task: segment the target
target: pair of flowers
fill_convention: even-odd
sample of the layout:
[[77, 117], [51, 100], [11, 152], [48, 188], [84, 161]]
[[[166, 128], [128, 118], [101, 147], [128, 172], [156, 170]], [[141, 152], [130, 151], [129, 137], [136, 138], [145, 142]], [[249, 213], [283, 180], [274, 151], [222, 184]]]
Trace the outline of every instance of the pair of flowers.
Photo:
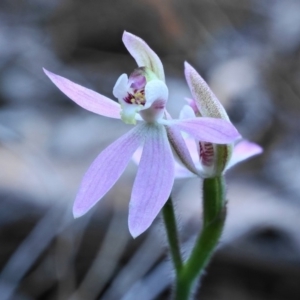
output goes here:
[[[139, 162], [139, 166], [132, 190], [129, 208], [129, 229], [132, 236], [136, 237], [142, 233], [151, 225], [170, 195], [175, 177], [183, 177], [193, 175], [203, 177], [211, 177], [220, 175], [227, 168], [235, 163], [261, 152], [261, 148], [255, 144], [246, 141], [238, 143], [232, 154], [233, 142], [240, 138], [238, 131], [230, 122], [225, 110], [201, 77], [189, 64], [185, 62], [185, 75], [192, 94], [193, 99], [187, 99], [188, 104], [182, 110], [180, 119], [172, 119], [166, 110], [168, 94], [162, 63], [154, 51], [141, 38], [124, 31], [123, 41], [127, 49], [139, 66], [129, 77], [125, 74], [120, 76], [113, 89], [114, 96], [118, 99], [118, 103], [89, 89], [85, 88], [51, 72], [44, 70], [46, 74], [61, 91], [80, 106], [100, 115], [117, 119], [121, 119], [126, 123], [135, 125], [132, 129], [109, 146], [97, 157], [88, 170], [83, 179], [74, 204], [73, 213], [75, 217], [80, 217], [95, 205], [112, 187], [124, 171], [133, 156]], [[179, 157], [180, 164], [175, 162], [173, 152]], [[182, 132], [187, 136], [185, 140], [182, 136]]]

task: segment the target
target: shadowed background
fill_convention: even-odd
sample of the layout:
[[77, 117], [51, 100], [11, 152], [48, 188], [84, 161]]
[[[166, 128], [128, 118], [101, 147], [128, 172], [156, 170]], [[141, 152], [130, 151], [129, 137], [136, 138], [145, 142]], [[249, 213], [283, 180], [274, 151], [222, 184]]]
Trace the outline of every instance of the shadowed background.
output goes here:
[[[264, 154], [254, 158], [228, 172], [228, 218], [220, 246], [202, 281], [197, 297], [206, 300], [295, 300], [300, 298], [299, 278], [300, 274], [300, 100], [300, 2], [296, 0], [232, 0], [164, 1], [152, 0], [132, 1], [84, 0], [20, 1], [2, 0], [0, 4], [0, 274], [0, 299], [30, 300], [35, 299], [67, 300], [168, 299], [172, 273], [166, 250], [164, 229], [159, 218], [151, 229], [135, 240], [130, 237], [127, 227], [128, 203], [136, 168], [131, 162], [125, 173], [103, 200], [85, 216], [73, 221], [71, 207], [81, 178], [97, 154], [131, 127], [119, 121], [98, 116], [77, 106], [57, 89], [42, 72], [43, 67], [103, 94], [113, 99], [112, 89], [119, 75], [132, 72], [136, 65], [121, 42], [122, 32], [126, 30], [143, 38], [159, 56], [164, 64], [170, 94], [168, 109], [177, 118], [185, 97], [191, 97], [183, 73], [183, 64], [185, 60], [192, 64], [207, 81], [227, 110], [232, 121], [244, 137], [264, 146]], [[185, 253], [189, 252], [195, 235], [201, 226], [200, 182], [196, 179], [176, 180], [174, 194]]]

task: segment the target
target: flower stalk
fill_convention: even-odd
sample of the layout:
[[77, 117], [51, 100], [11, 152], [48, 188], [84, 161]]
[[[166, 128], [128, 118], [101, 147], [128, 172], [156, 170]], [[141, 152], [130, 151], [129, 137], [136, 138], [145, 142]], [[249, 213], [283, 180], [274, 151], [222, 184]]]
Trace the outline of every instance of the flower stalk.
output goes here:
[[[165, 211], [170, 210], [169, 203], [167, 203], [164, 208], [164, 215], [172, 257], [176, 273], [175, 294], [174, 296], [175, 300], [185, 300], [190, 299], [195, 284], [200, 277], [208, 263], [217, 245], [223, 230], [226, 215], [225, 196], [225, 184], [224, 175], [212, 178], [205, 178], [203, 181], [203, 225], [202, 230], [195, 244], [190, 256], [185, 263], [179, 264], [177, 255], [173, 255], [180, 251], [177, 243], [170, 239], [170, 219], [165, 217]], [[176, 228], [176, 224], [171, 226]]]
[[173, 204], [171, 197], [170, 196], [168, 200], [162, 209], [162, 213], [167, 235], [169, 246], [170, 244], [170, 250], [176, 274], [179, 274], [182, 268], [183, 264], [179, 243], [178, 233], [175, 214]]

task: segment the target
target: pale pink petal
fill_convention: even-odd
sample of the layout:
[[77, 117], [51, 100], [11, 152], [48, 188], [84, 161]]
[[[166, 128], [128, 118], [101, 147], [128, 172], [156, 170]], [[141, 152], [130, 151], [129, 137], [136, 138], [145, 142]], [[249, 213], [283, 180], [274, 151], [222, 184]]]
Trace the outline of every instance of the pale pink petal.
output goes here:
[[192, 138], [186, 138], [185, 141], [187, 147], [193, 161], [197, 168], [200, 166], [201, 166], [199, 158], [199, 153], [197, 145], [196, 141]]
[[184, 105], [180, 112], [179, 117], [179, 119], [186, 119], [195, 118], [196, 116], [194, 111], [191, 106], [187, 105]]
[[113, 89], [113, 95], [118, 99], [122, 99], [127, 96], [128, 92], [128, 78], [127, 74], [122, 74], [118, 79]]
[[143, 143], [145, 135], [145, 128], [144, 124], [140, 124], [132, 129], [105, 149], [96, 159], [89, 168], [82, 181], [73, 208], [73, 213], [75, 218], [84, 214], [96, 204], [111, 188], [122, 174], [136, 149]]
[[240, 138], [240, 135], [235, 127], [231, 123], [227, 121], [222, 119], [208, 118], [200, 118], [177, 120], [164, 120], [165, 125], [173, 126], [189, 134], [197, 140], [202, 141], [220, 144], [227, 144], [232, 142]]
[[[194, 174], [188, 170], [185, 166], [180, 163], [176, 161], [174, 162], [175, 172], [175, 179], [185, 178], [194, 177], [197, 175], [195, 174]], [[135, 152], [132, 157], [132, 159], [138, 166], [139, 164], [141, 159], [143, 148], [141, 147], [139, 147]], [[196, 160], [198, 157], [198, 161], [199, 161], [198, 155], [196, 149]], [[199, 168], [201, 168], [201, 166], [198, 162]], [[193, 142], [196, 148], [196, 146], [194, 140]]]
[[188, 104], [193, 110], [194, 112], [197, 117], [201, 116], [200, 112], [198, 108], [195, 100], [194, 99], [186, 98], [185, 99]]
[[112, 100], [89, 89], [83, 87], [67, 79], [55, 74], [48, 71], [44, 69], [45, 73], [50, 79], [63, 93], [80, 106], [87, 110], [103, 116], [120, 119], [120, 113], [121, 109], [119, 104]]
[[262, 147], [258, 145], [257, 144], [246, 140], [241, 140], [243, 141], [238, 142], [234, 147], [233, 153], [231, 159], [228, 164], [226, 168], [227, 169], [231, 168], [232, 167], [238, 163], [243, 161], [251, 157], [262, 153], [263, 151]]
[[201, 77], [193, 67], [186, 62], [185, 63], [185, 76], [193, 97], [202, 116], [207, 117], [221, 118], [224, 119], [229, 120], [228, 116], [224, 108], [202, 77]]
[[146, 103], [142, 110], [141, 109], [140, 114], [145, 121], [149, 123], [155, 122], [157, 120], [162, 118], [164, 114], [166, 104], [168, 97], [168, 89], [164, 82], [160, 80], [153, 80], [149, 82], [148, 82], [145, 88], [145, 93]]
[[166, 85], [163, 81], [159, 80], [152, 80], [146, 84], [145, 89], [145, 93], [146, 103], [145, 108], [149, 108], [155, 101], [159, 100], [165, 104], [167, 102], [168, 98], [168, 89]]
[[155, 52], [140, 38], [132, 34], [125, 31], [122, 38], [124, 44], [129, 52], [135, 60], [139, 67], [147, 67], [153, 71], [160, 80], [165, 81], [164, 71], [163, 66], [161, 61]]
[[179, 129], [174, 126], [167, 126], [166, 128], [169, 141], [171, 144], [178, 158], [185, 166], [189, 171], [196, 174], [198, 173], [193, 160], [190, 153], [189, 149], [188, 149], [184, 139], [183, 138]]
[[164, 126], [158, 125], [148, 125], [148, 133], [145, 142], [142, 155], [137, 174], [134, 184], [129, 209], [129, 229], [132, 236], [136, 237], [145, 231], [151, 224], [160, 211], [170, 195], [174, 180], [174, 161], [172, 153]]
[[194, 170], [193, 172], [189, 171], [187, 167], [177, 162], [175, 162], [175, 179], [184, 178], [194, 177], [198, 175], [198, 176], [203, 177], [205, 176], [204, 171], [200, 162], [199, 157], [198, 149], [195, 140], [192, 138], [185, 138], [184, 141], [194, 164], [194, 168], [196, 169], [196, 173]]

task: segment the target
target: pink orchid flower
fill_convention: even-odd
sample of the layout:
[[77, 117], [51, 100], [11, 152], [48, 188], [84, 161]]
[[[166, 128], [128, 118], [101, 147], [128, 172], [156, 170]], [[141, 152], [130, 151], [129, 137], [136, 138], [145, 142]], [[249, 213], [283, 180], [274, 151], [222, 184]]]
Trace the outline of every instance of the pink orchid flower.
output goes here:
[[[190, 151], [193, 160], [200, 174], [204, 177], [213, 177], [221, 174], [236, 164], [253, 156], [262, 153], [263, 149], [257, 144], [245, 140], [241, 140], [234, 144], [219, 145], [206, 141], [200, 141], [196, 139], [196, 143], [192, 138], [188, 138], [186, 141], [187, 146]], [[185, 76], [193, 97], [193, 99], [186, 99], [189, 105], [184, 106], [180, 114], [180, 118], [211, 117], [222, 119], [230, 121], [228, 116], [224, 108], [202, 77], [197, 73], [195, 69], [186, 62], [185, 65]], [[176, 173], [177, 177], [187, 177], [193, 174], [185, 168], [178, 164], [176, 166]]]
[[132, 129], [109, 146], [98, 156], [89, 168], [82, 181], [73, 208], [74, 217], [80, 217], [93, 207], [112, 187], [124, 171], [134, 153], [139, 147], [143, 146], [140, 162], [130, 198], [128, 225], [131, 236], [136, 237], [145, 231], [152, 223], [169, 197], [174, 181], [174, 160], [171, 145], [192, 172], [197, 172], [184, 142], [179, 131], [184, 131], [198, 140], [224, 144], [232, 142], [238, 138], [239, 134], [232, 124], [224, 120], [211, 118], [192, 118], [181, 120], [165, 120], [165, 108], [168, 97], [168, 89], [165, 83], [163, 66], [159, 58], [155, 53], [142, 39], [125, 31], [122, 39], [127, 49], [139, 66], [129, 77], [125, 74], [120, 76], [113, 89], [114, 96], [118, 99], [118, 103], [89, 89], [85, 88], [62, 77], [45, 70], [46, 74], [57, 87], [72, 100], [82, 107], [97, 114], [111, 118], [122, 119], [125, 123], [136, 124]]
[[[231, 158], [230, 159], [223, 172], [225, 172], [239, 163], [248, 159], [263, 152], [263, 150], [260, 146], [255, 143], [245, 140], [239, 140], [234, 146]], [[175, 160], [175, 178], [179, 179], [182, 178], [196, 177], [197, 175], [201, 177], [210, 177], [210, 175], [206, 174], [201, 162], [199, 158], [199, 151], [195, 142], [193, 138], [188, 137], [185, 140], [187, 147], [191, 154], [192, 159], [198, 171], [198, 175], [190, 171], [183, 165], [179, 162]], [[141, 147], [133, 154], [133, 160], [138, 164], [140, 160], [142, 151]]]

